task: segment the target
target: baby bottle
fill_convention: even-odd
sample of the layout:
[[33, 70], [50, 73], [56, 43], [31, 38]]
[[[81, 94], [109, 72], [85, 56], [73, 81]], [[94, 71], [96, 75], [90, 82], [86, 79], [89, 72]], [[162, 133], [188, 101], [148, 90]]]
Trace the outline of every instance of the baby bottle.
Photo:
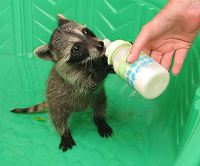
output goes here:
[[129, 55], [130, 55], [130, 51], [132, 46], [132, 44], [126, 41], [121, 40], [117, 40], [111, 43], [108, 39], [104, 39], [104, 44], [106, 48], [106, 52], [105, 54], [108, 58], [108, 65], [112, 64], [116, 73], [132, 87], [136, 89], [142, 96], [148, 99], [152, 99], [157, 97], [163, 93], [167, 86], [169, 82], [169, 78], [170, 78], [168, 71], [158, 63], [148, 56], [146, 55], [142, 52], [138, 59], [138, 60], [131, 64], [127, 63], [126, 60]]

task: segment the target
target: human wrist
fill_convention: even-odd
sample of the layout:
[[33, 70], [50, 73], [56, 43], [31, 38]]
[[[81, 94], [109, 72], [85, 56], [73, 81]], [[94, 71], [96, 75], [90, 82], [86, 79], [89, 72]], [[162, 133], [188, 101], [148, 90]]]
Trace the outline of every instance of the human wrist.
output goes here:
[[166, 5], [169, 6], [174, 7], [174, 10], [176, 10], [176, 12], [182, 15], [187, 15], [191, 17], [195, 17], [198, 18], [196, 17], [200, 18], [200, 0], [169, 0], [168, 4]]
[[169, 0], [168, 4], [165, 6], [165, 10], [169, 11], [164, 13], [173, 16], [170, 18], [178, 18], [187, 22], [189, 21], [190, 23], [190, 20], [192, 24], [194, 24], [200, 28], [200, 0]]

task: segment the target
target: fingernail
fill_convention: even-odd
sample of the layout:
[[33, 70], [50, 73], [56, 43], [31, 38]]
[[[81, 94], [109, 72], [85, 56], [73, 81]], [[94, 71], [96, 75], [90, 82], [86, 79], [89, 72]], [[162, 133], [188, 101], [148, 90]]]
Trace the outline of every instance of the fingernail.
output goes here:
[[135, 60], [131, 58], [133, 57], [129, 56], [127, 59], [127, 60], [129, 63], [134, 61]]
[[172, 71], [173, 75], [174, 76], [176, 76], [174, 77], [178, 76], [178, 73], [173, 73]]

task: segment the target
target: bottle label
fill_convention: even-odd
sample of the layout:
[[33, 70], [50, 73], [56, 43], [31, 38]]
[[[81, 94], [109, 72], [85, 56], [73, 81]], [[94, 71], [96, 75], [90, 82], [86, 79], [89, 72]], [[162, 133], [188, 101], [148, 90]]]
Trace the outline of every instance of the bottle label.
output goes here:
[[133, 87], [138, 74], [143, 67], [146, 67], [153, 63], [155, 63], [155, 61], [148, 56], [144, 55], [141, 55], [135, 63], [129, 65], [129, 67], [127, 67], [124, 73], [124, 77], [125, 79], [131, 87]]

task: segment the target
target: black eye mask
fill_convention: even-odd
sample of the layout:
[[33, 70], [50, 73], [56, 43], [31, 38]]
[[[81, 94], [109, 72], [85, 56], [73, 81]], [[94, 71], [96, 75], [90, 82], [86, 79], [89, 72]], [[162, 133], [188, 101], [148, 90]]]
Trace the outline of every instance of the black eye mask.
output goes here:
[[69, 60], [67, 61], [70, 63], [79, 63], [86, 59], [89, 55], [89, 54], [88, 50], [84, 47], [84, 45], [80, 43], [76, 43], [72, 48], [71, 51], [71, 55]]
[[87, 28], [84, 28], [82, 31], [83, 34], [89, 37], [96, 37], [96, 36], [92, 31]]

